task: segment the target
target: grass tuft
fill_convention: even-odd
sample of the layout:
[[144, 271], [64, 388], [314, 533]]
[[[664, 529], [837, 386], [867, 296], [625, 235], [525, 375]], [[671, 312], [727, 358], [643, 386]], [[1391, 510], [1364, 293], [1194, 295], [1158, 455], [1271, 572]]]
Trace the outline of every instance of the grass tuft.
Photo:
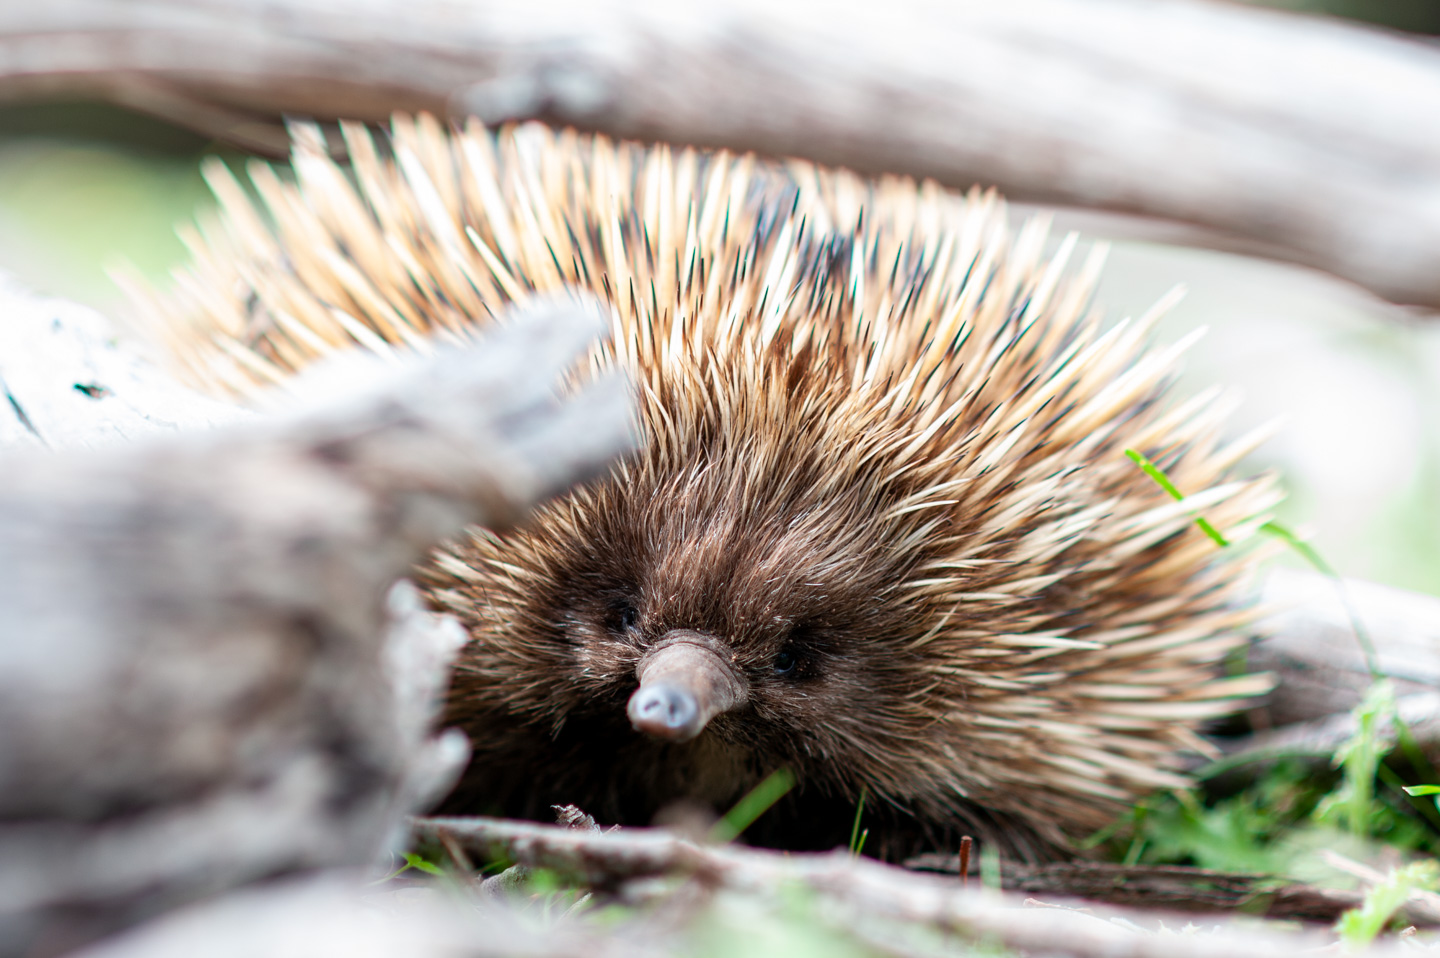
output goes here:
[[1333, 763], [1344, 772], [1342, 784], [1321, 802], [1314, 814], [1319, 822], [1343, 822], [1354, 836], [1365, 838], [1371, 834], [1374, 815], [1376, 776], [1387, 748], [1382, 735], [1383, 729], [1394, 724], [1396, 709], [1394, 686], [1390, 681], [1377, 681], [1371, 686], [1363, 700], [1353, 711], [1357, 726], [1355, 734], [1337, 750]]

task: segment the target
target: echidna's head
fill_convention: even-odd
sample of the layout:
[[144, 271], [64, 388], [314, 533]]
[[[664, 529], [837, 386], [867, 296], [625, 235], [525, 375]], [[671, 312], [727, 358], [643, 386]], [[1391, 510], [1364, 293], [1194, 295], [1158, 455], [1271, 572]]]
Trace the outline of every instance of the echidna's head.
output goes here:
[[[460, 694], [500, 700], [513, 717], [552, 729], [580, 730], [626, 755], [609, 774], [646, 778], [667, 797], [723, 803], [781, 765], [794, 770], [808, 787], [853, 798], [862, 786], [904, 792], [905, 761], [936, 720], [923, 693], [935, 682], [917, 648], [929, 610], [914, 598], [915, 569], [933, 557], [947, 519], [905, 508], [931, 471], [895, 476], [895, 457], [883, 448], [905, 430], [904, 415], [876, 425], [857, 415], [857, 398], [811, 355], [789, 360], [751, 356], [754, 365], [710, 367], [710, 375], [691, 379], [667, 375], [646, 407], [647, 449], [605, 481], [548, 506], [525, 532], [502, 538], [482, 538], [462, 556], [476, 582], [447, 604], [464, 609], [476, 637], [456, 679]], [[776, 394], [748, 396], [759, 374]]]

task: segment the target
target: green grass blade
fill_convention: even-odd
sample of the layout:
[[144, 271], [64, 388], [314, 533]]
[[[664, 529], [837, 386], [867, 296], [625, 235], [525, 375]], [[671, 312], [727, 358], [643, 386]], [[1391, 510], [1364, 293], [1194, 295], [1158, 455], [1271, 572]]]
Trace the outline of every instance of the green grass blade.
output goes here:
[[747, 794], [711, 828], [710, 837], [713, 842], [731, 842], [793, 788], [796, 782], [794, 774], [787, 768], [782, 767], [771, 774]]
[[[1134, 449], [1127, 448], [1123, 451], [1133, 462], [1175, 500], [1183, 502], [1186, 497], [1162, 470], [1141, 453]], [[1220, 547], [1226, 547], [1230, 544], [1217, 529], [1203, 517], [1196, 517], [1195, 524]]]
[[862, 814], [864, 809], [868, 791], [868, 787], [862, 786], [858, 801], [848, 847], [852, 855], [857, 856], [863, 839], [860, 838]]
[[987, 843], [981, 847], [980, 856], [980, 868], [981, 886], [986, 889], [997, 891], [1001, 890], [1003, 886], [1001, 858], [997, 847], [992, 843]]
[[1440, 797], [1433, 802], [1424, 801], [1422, 792], [1412, 791], [1410, 787], [1405, 786], [1403, 781], [1397, 773], [1382, 761], [1377, 771], [1381, 781], [1388, 787], [1399, 794], [1403, 794], [1410, 805], [1423, 817], [1429, 821], [1438, 834], [1440, 834]]
[[1339, 575], [1310, 544], [1306, 542], [1289, 529], [1277, 522], [1271, 521], [1261, 526], [1262, 531], [1282, 540], [1295, 550], [1318, 571], [1329, 577], [1338, 579]]
[[439, 866], [428, 861], [418, 854], [408, 852], [403, 854], [407, 864], [396, 875], [408, 869], [413, 868], [433, 876], [444, 876], [444, 871]]

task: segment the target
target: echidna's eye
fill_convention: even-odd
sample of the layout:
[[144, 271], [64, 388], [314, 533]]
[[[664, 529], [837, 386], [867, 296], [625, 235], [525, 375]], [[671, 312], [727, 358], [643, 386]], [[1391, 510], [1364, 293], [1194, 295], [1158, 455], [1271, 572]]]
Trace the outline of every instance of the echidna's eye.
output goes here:
[[786, 647], [775, 658], [773, 667], [776, 674], [782, 676], [787, 676], [795, 674], [799, 666], [800, 658], [795, 650]]
[[618, 599], [611, 603], [607, 611], [605, 625], [612, 632], [618, 634], [627, 633], [637, 628], [639, 623], [639, 612], [633, 603], [623, 599]]

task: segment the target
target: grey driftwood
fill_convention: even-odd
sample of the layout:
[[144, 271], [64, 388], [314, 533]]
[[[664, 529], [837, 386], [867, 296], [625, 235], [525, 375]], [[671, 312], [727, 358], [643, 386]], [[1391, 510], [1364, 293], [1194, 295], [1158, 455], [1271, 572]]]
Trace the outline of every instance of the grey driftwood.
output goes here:
[[592, 382], [569, 399], [556, 399], [557, 382], [604, 326], [595, 306], [556, 301], [536, 306], [477, 345], [388, 371], [364, 366], [361, 394], [304, 412], [209, 432], [61, 453], [10, 448], [0, 460], [0, 954], [48, 955], [184, 902], [258, 879], [303, 869], [366, 865], [403, 834], [402, 818], [445, 789], [467, 752], [462, 736], [431, 737], [449, 660], [462, 638], [458, 624], [425, 611], [413, 589], [393, 584], [439, 540], [474, 522], [502, 529], [521, 519], [533, 504], [603, 469], [632, 443], [627, 385], [615, 375]]
[[0, 452], [24, 448], [57, 450], [91, 448], [189, 429], [201, 429], [251, 418], [248, 411], [188, 390], [151, 362], [104, 317], [80, 304], [35, 294], [0, 275], [0, 439]]
[[[1393, 680], [1400, 696], [1440, 699], [1440, 598], [1358, 580], [1337, 580], [1316, 573], [1274, 568], [1267, 575], [1262, 599], [1276, 612], [1262, 623], [1246, 664], [1252, 669], [1275, 672], [1280, 681], [1267, 700], [1267, 718], [1274, 727], [1319, 720], [1357, 706], [1373, 679], [1365, 645], [1366, 636], [1374, 644], [1374, 670]], [[1440, 748], [1440, 709], [1413, 704], [1415, 722], [1423, 722], [1423, 738]]]
[[496, 120], [536, 118], [622, 136], [797, 156], [866, 172], [932, 177], [948, 186], [995, 185], [1013, 199], [1101, 209], [1189, 224], [1188, 242], [1232, 248], [1321, 268], [1400, 303], [1440, 307], [1440, 277], [1431, 255], [1440, 243], [1440, 129], [1440, 51], [1424, 43], [1336, 21], [1198, 0], [1037, 0], [926, 2], [719, 0], [681, 5], [668, 0], [367, 0], [49, 0], [0, 5], [0, 98], [96, 97], [143, 109], [275, 155], [287, 150], [280, 114], [379, 121], [398, 109]]
[[[1327, 936], [1316, 928], [1300, 932], [1205, 920], [1201, 927], [1180, 933], [1191, 920], [1187, 916], [1094, 905], [1075, 910], [1063, 902], [1038, 902], [983, 889], [977, 880], [965, 886], [956, 878], [907, 872], [838, 850], [825, 854], [786, 854], [742, 847], [706, 845], [655, 829], [622, 829], [606, 832], [482, 818], [418, 820], [415, 832], [424, 839], [447, 840], [480, 861], [501, 857], [525, 866], [545, 868], [614, 894], [665, 901], [665, 887], [645, 884], [660, 876], [687, 877], [700, 889], [775, 897], [803, 888], [817, 905], [816, 912], [884, 955], [933, 955], [942, 953], [905, 933], [921, 928], [955, 933], [965, 940], [999, 944], [1022, 954], [1104, 958], [1239, 958], [1303, 954], [1323, 948]], [[1403, 954], [1399, 946], [1383, 943], [1360, 953], [1374, 956]], [[558, 950], [560, 954], [584, 955], [583, 951]]]

